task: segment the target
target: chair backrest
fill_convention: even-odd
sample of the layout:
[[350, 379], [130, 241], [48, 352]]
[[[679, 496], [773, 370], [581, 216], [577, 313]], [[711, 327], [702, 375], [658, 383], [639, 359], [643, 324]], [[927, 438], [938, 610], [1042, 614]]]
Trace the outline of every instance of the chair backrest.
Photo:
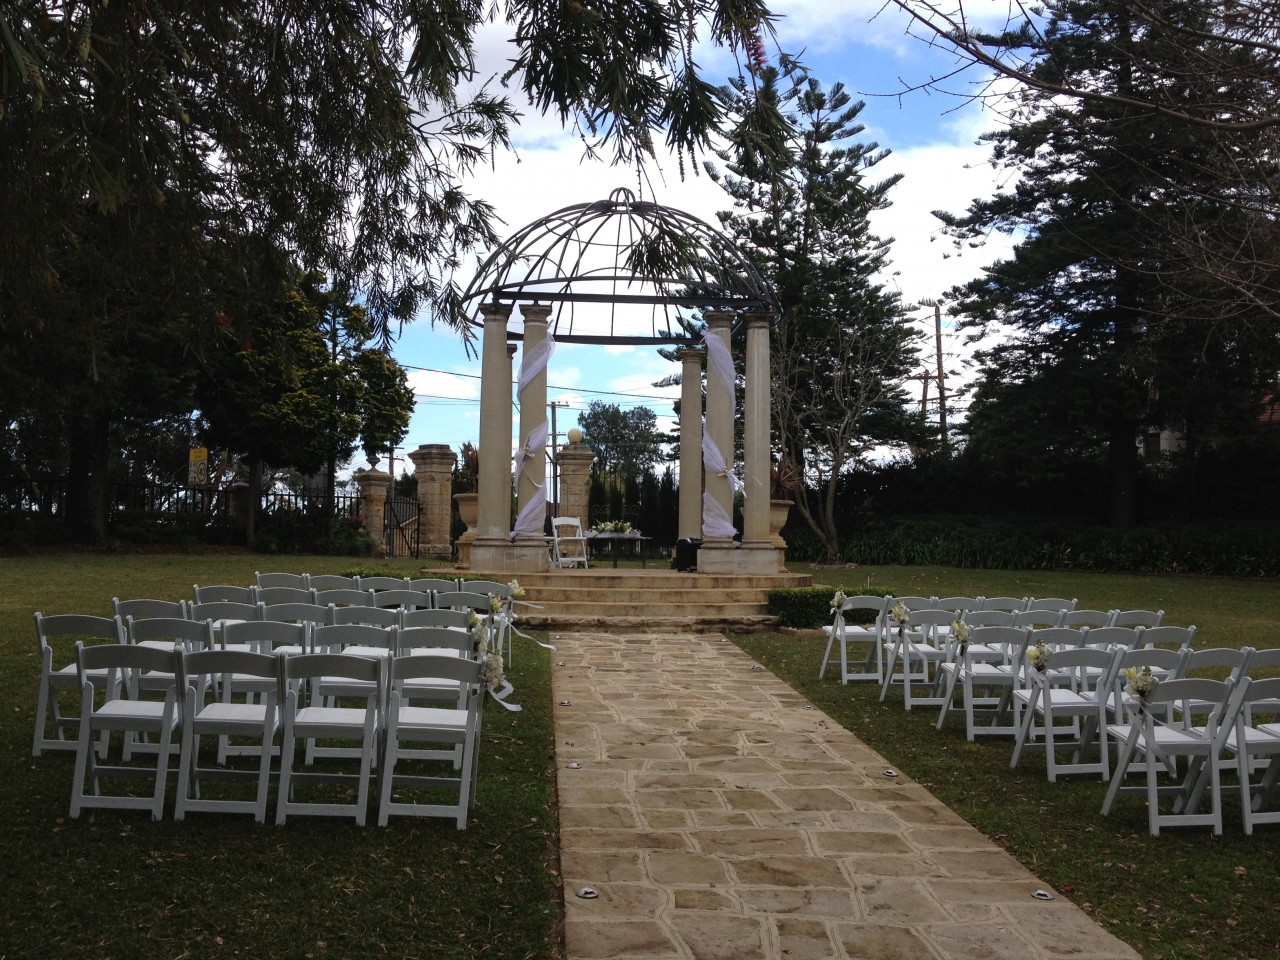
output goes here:
[[113, 613], [123, 620], [128, 617], [138, 620], [146, 618], [186, 618], [186, 602], [155, 599], [134, 599], [124, 600], [112, 598]]
[[1181, 626], [1163, 625], [1158, 627], [1142, 628], [1142, 643], [1147, 646], [1182, 647], [1192, 647], [1197, 627], [1193, 625], [1185, 627]]
[[893, 596], [889, 598], [889, 608], [891, 609], [900, 603], [910, 611], [924, 609], [937, 608], [937, 598], [932, 596], [904, 595], [902, 596]]
[[937, 598], [934, 604], [936, 607], [953, 611], [976, 611], [981, 609], [984, 598], [980, 596], [952, 596]]
[[483, 666], [480, 662], [468, 659], [445, 655], [418, 654], [396, 658], [390, 665], [390, 685], [394, 689], [397, 684], [406, 680], [426, 678], [448, 679], [476, 686], [480, 685]]
[[384, 649], [392, 653], [395, 648], [395, 628], [361, 624], [331, 624], [315, 627], [312, 632], [312, 647], [315, 652], [339, 652], [350, 646], [357, 646]]
[[376, 698], [381, 687], [385, 658], [355, 656], [339, 653], [308, 653], [281, 658], [283, 682], [291, 697], [297, 688], [291, 681], [315, 678], [339, 678], [365, 681], [373, 684], [371, 696]]
[[145, 642], [166, 642], [179, 645], [183, 651], [212, 649], [216, 643], [211, 621], [173, 618], [148, 618], [136, 620], [127, 616], [125, 623], [128, 642], [135, 644]]
[[965, 623], [974, 628], [983, 627], [1013, 627], [1014, 612], [1004, 610], [980, 610], [966, 611], [963, 618]]
[[247, 621], [262, 620], [265, 607], [261, 604], [235, 601], [207, 601], [188, 605], [188, 618], [194, 620], [209, 620], [217, 622], [228, 621]]
[[[166, 649], [128, 644], [97, 644], [87, 645], [81, 640], [76, 640], [76, 658], [78, 678], [82, 687], [86, 682], [93, 683], [93, 671], [116, 671], [131, 670], [172, 676], [175, 690], [182, 685], [182, 655], [178, 647]], [[122, 695], [130, 696], [129, 684], [122, 686]]]
[[409, 579], [408, 588], [423, 592], [451, 591], [458, 589], [458, 580], [428, 577], [428, 578]]
[[1020, 661], [1030, 636], [1030, 630], [1006, 625], [992, 625], [988, 626], [975, 626], [971, 632], [969, 640], [970, 652], [983, 647], [997, 649], [1003, 652], [1003, 661], [1009, 663], [1016, 663]]
[[448, 609], [418, 609], [403, 611], [400, 616], [400, 626], [407, 628], [416, 627], [436, 627], [470, 629], [470, 624], [472, 612], [468, 610]]
[[510, 584], [489, 580], [474, 580], [460, 579], [456, 588], [460, 592], [480, 593], [486, 595], [495, 594], [504, 599], [509, 599], [511, 594]]
[[1061, 619], [1060, 626], [1077, 628], [1081, 627], [1098, 628], [1111, 626], [1113, 611], [1107, 611], [1092, 609], [1066, 610]]
[[1106, 645], [1119, 649], [1131, 649], [1141, 645], [1143, 641], [1143, 631], [1141, 627], [1121, 627], [1110, 626], [1097, 628], [1085, 628], [1087, 632], [1086, 642], [1091, 646], [1101, 646]]
[[381, 575], [377, 576], [357, 576], [357, 588], [364, 590], [390, 590], [407, 589], [409, 582], [407, 577], [398, 578], [389, 576]]
[[280, 621], [298, 623], [304, 622], [316, 625], [326, 624], [330, 622], [332, 606], [328, 605], [322, 605], [310, 602], [284, 602], [266, 605], [263, 614], [263, 619], [269, 621]]
[[268, 586], [254, 588], [255, 601], [271, 605], [282, 603], [314, 603], [314, 592], [309, 588], [290, 586]]
[[330, 604], [330, 624], [363, 624], [381, 627], [394, 627], [400, 624], [402, 611], [397, 607], [380, 608], [366, 605], [362, 606], [334, 606]]
[[1193, 677], [1209, 675], [1220, 676], [1225, 672], [1228, 676], [1237, 679], [1247, 674], [1254, 652], [1253, 648], [1246, 646], [1241, 648], [1205, 648], [1190, 651], [1185, 660], [1183, 668], [1183, 675]]
[[1001, 610], [1013, 612], [1020, 612], [1026, 610], [1026, 598], [1022, 597], [1002, 596], [984, 597], [982, 610]]
[[288, 587], [304, 589], [311, 589], [307, 575], [283, 572], [255, 572], [255, 585], [261, 588], [270, 587]]
[[202, 603], [218, 601], [231, 601], [245, 603], [254, 603], [258, 600], [254, 595], [255, 587], [228, 585], [207, 585], [203, 586], [196, 584], [193, 588], [196, 603]]
[[584, 537], [582, 523], [580, 517], [559, 516], [552, 518], [551, 523], [554, 538], [560, 539]]
[[317, 590], [340, 589], [359, 589], [358, 578], [353, 576], [337, 575], [307, 575], [306, 584], [310, 589]]
[[1088, 628], [1079, 629], [1060, 627], [1047, 627], [1045, 628], [1030, 628], [1029, 645], [1033, 646], [1043, 643], [1050, 649], [1059, 648], [1077, 647], [1087, 644]]
[[324, 605], [349, 606], [369, 606], [371, 601], [371, 592], [350, 587], [346, 588], [338, 588], [318, 589], [313, 591], [313, 602]]
[[1078, 600], [1074, 598], [1046, 597], [1041, 598], [1031, 597], [1026, 600], [1025, 610], [1072, 611], [1077, 610]]
[[[1051, 651], [1046, 672], [1056, 677], [1056, 683], [1060, 685], [1065, 681], [1066, 685], [1075, 691], [1096, 690], [1110, 691], [1115, 673], [1118, 653], [1112, 650], [1098, 647], [1085, 646], [1068, 648], [1058, 648]], [[1050, 688], [1055, 684], [1049, 683]]]
[[462, 591], [455, 591], [451, 592], [442, 592], [435, 595], [436, 608], [443, 609], [475, 610], [479, 613], [486, 613], [490, 612], [491, 604], [488, 595]]
[[1164, 614], [1163, 610], [1154, 611], [1137, 609], [1119, 610], [1114, 612], [1112, 626], [1133, 626], [1154, 627], [1161, 626]]
[[[1207, 737], [1225, 724], [1234, 722], [1231, 708], [1238, 705], [1232, 694], [1236, 687], [1235, 680], [1219, 680], [1196, 677], [1184, 677], [1159, 682], [1147, 699], [1153, 708], [1169, 704], [1177, 705], [1186, 724], [1192, 725], [1196, 717], [1205, 717]], [[1165, 715], [1164, 710], [1153, 709], [1152, 714], [1158, 716]]]
[[370, 605], [375, 607], [408, 609], [429, 608], [433, 606], [431, 594], [403, 588], [397, 589], [371, 590], [370, 595]]
[[1173, 649], [1158, 647], [1138, 647], [1121, 651], [1117, 669], [1121, 670], [1132, 667], [1139, 670], [1145, 667], [1165, 671], [1171, 680], [1181, 676], [1184, 666], [1184, 660], [1188, 651], [1184, 649]]
[[1013, 626], [1028, 627], [1032, 629], [1054, 628], [1062, 626], [1063, 610], [1057, 610], [1038, 609], [1013, 612]]
[[436, 627], [410, 627], [398, 629], [396, 639], [396, 650], [400, 656], [405, 656], [407, 651], [426, 649], [437, 649], [456, 650], [469, 656], [475, 648], [475, 641], [470, 634], [456, 629]]
[[[211, 680], [219, 676], [238, 675], [277, 680], [277, 689], [271, 693], [276, 700], [280, 700], [281, 657], [271, 654], [217, 648], [209, 650], [188, 651], [183, 654], [182, 663], [188, 695], [188, 705], [193, 706], [202, 700]], [[223, 701], [230, 702], [233, 697], [233, 684], [222, 683]]]
[[53, 644], [49, 642], [57, 638], [65, 638], [67, 642], [62, 648], [64, 662], [72, 662], [73, 650], [70, 640], [80, 638], [90, 638], [112, 644], [126, 644], [127, 637], [123, 623], [119, 617], [103, 617], [91, 615], [71, 614], [45, 615], [37, 611], [34, 615], [38, 646], [45, 666], [52, 667]]
[[841, 606], [840, 612], [845, 622], [855, 621], [880, 623], [889, 608], [890, 597], [871, 595], [846, 596]]
[[305, 652], [309, 649], [309, 637], [310, 625], [306, 623], [293, 623], [281, 621], [245, 621], [226, 623], [222, 629], [222, 641], [224, 646], [246, 646], [260, 653], [270, 653], [281, 647], [293, 647]]
[[1280, 670], [1280, 646], [1275, 648], [1255, 649], [1247, 665], [1247, 670], [1250, 676], [1257, 677], [1267, 676], [1274, 671]]

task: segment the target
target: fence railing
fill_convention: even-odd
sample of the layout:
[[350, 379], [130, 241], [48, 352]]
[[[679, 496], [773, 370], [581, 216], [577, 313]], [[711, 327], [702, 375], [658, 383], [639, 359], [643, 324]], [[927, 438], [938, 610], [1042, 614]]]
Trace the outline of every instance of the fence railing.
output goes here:
[[[212, 518], [226, 515], [233, 489], [145, 483], [113, 483], [108, 486], [108, 513], [114, 515], [124, 513], [181, 516], [204, 514]], [[51, 517], [65, 516], [68, 484], [62, 479], [0, 479], [0, 513], [36, 514]], [[314, 513], [323, 509], [324, 497], [319, 493], [269, 490], [263, 492], [259, 506], [260, 512], [269, 513], [281, 511]], [[360, 515], [361, 496], [340, 491], [335, 497], [335, 512], [338, 517], [355, 517]]]

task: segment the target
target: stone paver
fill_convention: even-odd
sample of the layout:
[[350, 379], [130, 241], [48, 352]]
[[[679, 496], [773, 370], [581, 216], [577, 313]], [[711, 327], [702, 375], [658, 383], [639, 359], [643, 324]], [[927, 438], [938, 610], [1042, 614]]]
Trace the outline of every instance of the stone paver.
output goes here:
[[[1066, 900], [1039, 901], [1030, 894], [1047, 886], [904, 774], [886, 779], [886, 761], [723, 638], [713, 634], [581, 634], [556, 634], [554, 688], [566, 948], [569, 960], [751, 960], [970, 960], [1135, 960], [1139, 956]], [[587, 886], [598, 892], [591, 900], [576, 895]]]

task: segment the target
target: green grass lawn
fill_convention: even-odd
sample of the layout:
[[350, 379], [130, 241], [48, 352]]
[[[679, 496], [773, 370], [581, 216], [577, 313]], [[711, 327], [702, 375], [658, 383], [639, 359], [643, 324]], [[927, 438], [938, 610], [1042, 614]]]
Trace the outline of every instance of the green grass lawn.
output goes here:
[[7, 708], [0, 749], [6, 761], [0, 787], [4, 842], [0, 876], [0, 958], [324, 958], [515, 958], [560, 956], [560, 917], [549, 659], [545, 651], [520, 641], [508, 673], [524, 712], [487, 709], [477, 801], [465, 832], [444, 820], [397, 818], [385, 829], [332, 818], [292, 817], [284, 827], [256, 825], [248, 815], [192, 814], [183, 822], [153, 822], [141, 811], [88, 811], [76, 821], [68, 817], [73, 754], [29, 755], [38, 675], [32, 611], [109, 614], [111, 597], [190, 598], [192, 583], [251, 583], [255, 569], [337, 573], [353, 565], [407, 575], [421, 568], [416, 562], [212, 554], [148, 556], [71, 556], [0, 559], [0, 690]]
[[[1227, 790], [1223, 836], [1214, 838], [1208, 828], [1165, 829], [1158, 839], [1148, 836], [1145, 800], [1122, 796], [1110, 818], [1099, 815], [1106, 788], [1098, 777], [1068, 777], [1050, 785], [1045, 778], [1042, 755], [1028, 754], [1016, 770], [1009, 770], [1011, 740], [981, 737], [974, 745], [965, 741], [963, 719], [952, 718], [941, 732], [934, 729], [937, 708], [903, 711], [900, 690], [880, 704], [875, 686], [816, 679], [826, 638], [809, 633], [739, 635], [735, 642], [988, 835], [1040, 876], [1149, 958], [1280, 958], [1280, 827], [1259, 826], [1251, 838], [1242, 834], [1237, 796]], [[816, 582], [853, 593], [869, 581], [906, 594], [1077, 596], [1081, 607], [1131, 607], [1165, 609], [1167, 623], [1198, 625], [1197, 646], [1280, 646], [1280, 583], [1116, 575], [863, 567], [812, 570]]]

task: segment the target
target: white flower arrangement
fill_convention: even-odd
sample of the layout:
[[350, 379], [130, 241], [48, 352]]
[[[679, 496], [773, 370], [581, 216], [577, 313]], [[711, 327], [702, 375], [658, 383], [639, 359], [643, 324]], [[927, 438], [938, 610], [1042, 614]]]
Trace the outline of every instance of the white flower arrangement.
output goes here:
[[489, 594], [490, 605], [490, 609], [493, 613], [497, 613], [501, 611], [505, 602], [501, 596], [495, 593]]
[[1145, 704], [1158, 685], [1159, 681], [1153, 674], [1150, 667], [1144, 667], [1140, 670], [1131, 666], [1123, 671], [1126, 681], [1126, 691]]
[[1032, 668], [1038, 671], [1043, 671], [1048, 664], [1051, 654], [1049, 648], [1042, 641], [1027, 650], [1027, 661]]
[[512, 599], [519, 599], [525, 597], [525, 590], [516, 579], [512, 579], [508, 584], [510, 595]]
[[497, 653], [484, 655], [482, 664], [481, 677], [485, 684], [491, 691], [503, 684], [505, 680], [504, 665], [502, 657]]
[[838, 611], [842, 610], [846, 597], [843, 591], [837, 590], [831, 601], [831, 609], [834, 611]]
[[490, 631], [487, 624], [483, 624], [475, 630], [476, 647], [476, 651], [478, 659], [482, 659], [487, 655], [490, 638]]
[[966, 651], [972, 632], [972, 627], [963, 621], [963, 619], [958, 618], [950, 624], [951, 632], [952, 636], [959, 645], [961, 653]]
[[893, 607], [890, 612], [890, 617], [897, 626], [901, 629], [910, 622], [910, 612], [904, 602], [898, 601]]
[[633, 532], [629, 522], [624, 520], [617, 521], [603, 521], [596, 524], [591, 527], [592, 531], [598, 533], [628, 533]]
[[470, 612], [469, 621], [469, 627], [474, 633], [481, 624], [481, 621], [473, 608]]

